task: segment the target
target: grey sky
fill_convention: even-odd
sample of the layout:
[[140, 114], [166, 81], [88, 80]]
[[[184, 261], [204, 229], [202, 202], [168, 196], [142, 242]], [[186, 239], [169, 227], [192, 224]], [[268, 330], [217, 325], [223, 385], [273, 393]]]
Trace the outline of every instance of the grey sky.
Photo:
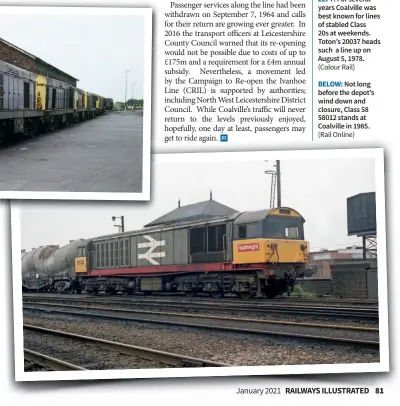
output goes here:
[[[272, 168], [273, 162], [259, 161], [255, 162], [226, 162], [162, 163], [153, 166], [151, 202], [83, 202], [31, 201], [22, 203], [22, 248], [29, 250], [40, 245], [53, 244], [65, 245], [70, 239], [87, 238], [118, 232], [110, 217], [124, 215], [126, 230], [137, 229], [154, 219], [176, 208], [179, 197], [182, 205], [189, 204], [209, 199], [209, 192], [211, 188], [214, 200], [240, 211], [269, 208], [270, 177], [264, 174], [265, 170]], [[356, 237], [347, 237], [347, 198], [356, 194], [375, 191], [375, 171], [373, 159], [338, 159], [310, 160], [281, 160], [282, 184], [282, 205], [291, 207], [299, 211], [306, 220], [305, 227], [305, 235], [312, 249], [324, 248], [333, 249], [344, 248], [348, 244], [361, 241]]]
[[135, 98], [143, 98], [144, 54], [144, 20], [143, 16], [125, 15], [98, 15], [94, 16], [86, 15], [70, 15], [65, 11], [52, 15], [35, 15], [34, 19], [29, 14], [8, 15], [2, 12], [0, 16], [0, 37], [9, 42], [42, 59], [78, 79], [78, 88], [120, 101], [125, 101], [125, 70], [130, 70], [128, 77], [128, 99], [132, 97], [132, 90]]

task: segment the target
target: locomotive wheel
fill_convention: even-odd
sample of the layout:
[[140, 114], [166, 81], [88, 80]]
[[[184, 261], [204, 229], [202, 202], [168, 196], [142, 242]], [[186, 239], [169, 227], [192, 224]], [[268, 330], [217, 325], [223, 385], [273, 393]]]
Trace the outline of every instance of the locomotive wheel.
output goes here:
[[223, 297], [224, 293], [222, 290], [218, 290], [220, 291], [211, 291], [209, 292], [210, 296], [216, 299], [218, 299], [222, 297]]

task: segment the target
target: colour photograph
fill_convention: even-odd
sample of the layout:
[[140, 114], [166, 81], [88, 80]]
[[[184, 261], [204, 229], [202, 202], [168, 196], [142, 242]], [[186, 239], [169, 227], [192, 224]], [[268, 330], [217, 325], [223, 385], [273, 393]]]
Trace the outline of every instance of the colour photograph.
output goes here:
[[290, 374], [383, 371], [388, 367], [388, 345], [383, 164], [383, 151], [379, 149], [341, 150], [154, 155], [154, 194], [151, 202], [116, 203], [12, 201], [12, 223], [15, 362], [17, 380], [109, 379], [113, 378]]
[[152, 9], [17, 7], [1, 7], [0, 26], [0, 198], [87, 199], [119, 200], [124, 199], [150, 200], [150, 142]]

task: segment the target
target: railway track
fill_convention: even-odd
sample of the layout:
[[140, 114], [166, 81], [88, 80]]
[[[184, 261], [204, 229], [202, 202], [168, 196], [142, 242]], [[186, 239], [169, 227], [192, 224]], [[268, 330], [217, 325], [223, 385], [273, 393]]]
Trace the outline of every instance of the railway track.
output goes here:
[[[234, 296], [220, 298], [216, 300], [207, 295], [190, 298], [184, 295], [153, 293], [150, 297], [141, 295], [131, 295], [127, 296], [123, 295], [113, 295], [111, 298], [116, 299], [144, 300], [158, 300], [186, 302], [197, 301], [201, 301], [213, 303], [217, 303], [252, 304], [277, 304], [281, 303], [290, 304], [319, 304], [324, 305], [328, 304], [333, 305], [344, 306], [348, 305], [353, 306], [365, 306], [378, 307], [378, 300], [370, 299], [344, 299], [329, 297], [305, 297], [283, 296], [273, 299], [267, 299], [251, 298], [247, 300]], [[24, 293], [22, 297], [31, 298], [46, 298], [65, 297], [65, 294], [55, 293], [44, 293], [36, 292], [34, 293]], [[96, 296], [82, 293], [77, 297], [85, 297], [93, 299], [110, 299], [110, 297], [110, 296], [100, 294]], [[69, 296], [73, 298], [78, 296]]]
[[24, 360], [29, 361], [32, 363], [51, 370], [54, 371], [82, 371], [86, 370], [85, 368], [63, 361], [57, 358], [51, 357], [47, 355], [34, 351], [24, 348]]
[[248, 335], [260, 335], [268, 337], [277, 337], [290, 339], [311, 340], [330, 343], [366, 346], [379, 348], [379, 330], [375, 328], [354, 326], [330, 325], [325, 325], [309, 323], [303, 323], [253, 319], [226, 317], [192, 314], [160, 312], [126, 309], [121, 309], [102, 307], [69, 305], [57, 303], [24, 304], [24, 312], [52, 313], [67, 316], [95, 318], [117, 322], [131, 322], [157, 324], [172, 327], [181, 327], [237, 333]]
[[248, 313], [263, 314], [263, 315], [272, 313], [281, 314], [293, 314], [305, 316], [333, 317], [342, 318], [349, 318], [369, 320], [379, 320], [379, 314], [378, 309], [374, 307], [364, 307], [322, 306], [324, 305], [315, 306], [291, 304], [268, 304], [260, 303], [255, 305], [247, 303], [227, 302], [220, 303], [199, 301], [180, 301], [160, 300], [146, 299], [148, 300], [120, 298], [111, 298], [103, 299], [90, 297], [74, 298], [65, 295], [57, 297], [48, 297], [44, 296], [36, 297], [24, 297], [24, 303], [40, 303], [44, 299], [46, 303], [59, 303], [66, 302], [88, 304], [99, 303], [107, 305], [139, 306], [143, 307], [179, 309], [204, 310], [211, 311]]
[[[67, 339], [71, 339], [88, 344], [93, 344], [105, 350], [149, 360], [154, 361], [174, 367], [229, 367], [233, 365], [225, 363], [191, 357], [184, 355], [121, 343], [78, 334], [70, 333], [65, 331], [50, 329], [32, 325], [24, 324], [24, 331], [28, 331], [46, 335], [55, 336]], [[29, 361], [36, 363], [44, 367], [59, 371], [88, 370], [88, 369], [71, 363], [30, 350], [24, 348], [24, 358]]]

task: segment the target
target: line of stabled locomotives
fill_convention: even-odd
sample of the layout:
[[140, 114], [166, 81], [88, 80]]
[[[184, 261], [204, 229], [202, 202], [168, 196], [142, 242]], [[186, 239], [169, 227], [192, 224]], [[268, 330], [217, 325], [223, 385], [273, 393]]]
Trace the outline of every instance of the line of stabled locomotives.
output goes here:
[[11, 138], [16, 134], [24, 134], [31, 137], [46, 131], [64, 127], [74, 123], [95, 117], [113, 108], [113, 100], [79, 89], [61, 81], [25, 70], [0, 60], [0, 141]]
[[65, 246], [43, 246], [22, 255], [22, 281], [23, 291], [82, 293], [130, 294], [140, 292], [147, 294], [154, 292], [182, 292], [191, 297], [199, 293], [206, 293], [217, 299], [228, 293], [234, 293], [242, 298], [259, 297], [273, 298], [284, 293], [289, 293], [299, 278], [312, 275], [312, 271], [307, 268], [309, 245], [304, 239], [303, 218], [297, 211], [289, 208], [278, 208], [265, 210], [241, 212], [204, 221], [186, 221], [172, 225], [154, 226], [138, 230], [103, 236], [87, 240], [76, 240]]

